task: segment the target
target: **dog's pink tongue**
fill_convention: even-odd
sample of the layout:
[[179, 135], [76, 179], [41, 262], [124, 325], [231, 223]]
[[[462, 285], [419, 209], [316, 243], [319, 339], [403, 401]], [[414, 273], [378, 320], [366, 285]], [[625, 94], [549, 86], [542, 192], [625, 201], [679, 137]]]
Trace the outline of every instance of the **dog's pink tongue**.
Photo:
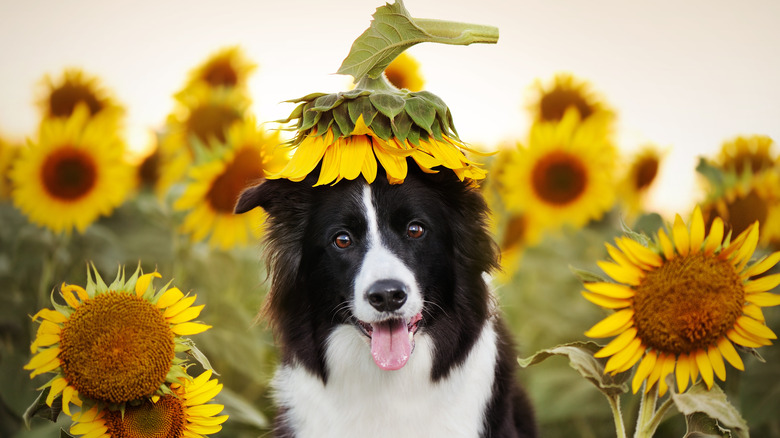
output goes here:
[[410, 357], [412, 348], [408, 329], [406, 323], [402, 320], [391, 320], [380, 323], [373, 324], [373, 330], [371, 340], [371, 350], [373, 358], [377, 366], [384, 370], [397, 370], [403, 367]]

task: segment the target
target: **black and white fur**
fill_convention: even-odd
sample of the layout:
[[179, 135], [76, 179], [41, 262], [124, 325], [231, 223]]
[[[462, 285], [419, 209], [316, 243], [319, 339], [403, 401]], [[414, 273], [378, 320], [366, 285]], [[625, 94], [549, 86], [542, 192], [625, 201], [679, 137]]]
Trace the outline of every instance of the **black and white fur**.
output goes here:
[[[313, 188], [316, 172], [303, 181], [269, 180], [246, 190], [236, 204], [237, 214], [259, 206], [267, 212], [267, 254], [272, 280], [265, 310], [280, 344], [282, 363], [273, 381], [279, 411], [275, 423], [276, 437], [535, 437], [537, 432], [530, 404], [515, 379], [516, 357], [508, 332], [500, 320], [484, 276], [497, 267], [497, 250], [485, 225], [487, 208], [478, 189], [445, 169], [435, 174], [424, 173], [410, 160], [408, 177], [402, 184], [390, 185], [381, 170], [371, 185], [361, 178]], [[389, 320], [402, 320], [413, 337], [414, 348], [406, 364], [394, 371], [381, 369], [372, 357], [370, 329]]]

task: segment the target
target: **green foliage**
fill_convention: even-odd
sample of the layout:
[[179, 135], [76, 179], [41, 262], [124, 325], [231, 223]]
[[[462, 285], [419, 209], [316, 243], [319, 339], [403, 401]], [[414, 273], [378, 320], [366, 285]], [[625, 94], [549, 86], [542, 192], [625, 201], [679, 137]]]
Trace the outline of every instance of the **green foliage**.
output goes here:
[[465, 24], [412, 18], [400, 0], [394, 3], [379, 7], [374, 14], [370, 27], [354, 41], [350, 51], [337, 72], [341, 74], [352, 75], [357, 83], [366, 76], [373, 79], [378, 78], [389, 64], [400, 54], [411, 46], [424, 42], [431, 42], [456, 45], [466, 45], [474, 43], [496, 43], [498, 39], [498, 29], [492, 26], [470, 25]]

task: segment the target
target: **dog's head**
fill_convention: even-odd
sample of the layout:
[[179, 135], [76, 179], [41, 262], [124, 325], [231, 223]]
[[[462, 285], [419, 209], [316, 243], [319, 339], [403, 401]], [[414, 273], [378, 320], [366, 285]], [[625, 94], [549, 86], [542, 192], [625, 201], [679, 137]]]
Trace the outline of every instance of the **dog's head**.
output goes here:
[[[236, 207], [236, 213], [242, 213], [258, 206], [267, 211], [267, 255], [272, 281], [265, 311], [284, 347], [286, 357], [297, 361], [324, 375], [323, 348], [328, 335], [336, 325], [349, 324], [368, 341], [374, 361], [380, 368], [390, 370], [402, 368], [411, 354], [417, 330], [430, 332], [431, 336], [454, 337], [458, 342], [471, 343], [473, 336], [463, 331], [464, 322], [482, 323], [488, 311], [488, 293], [481, 275], [496, 267], [496, 247], [485, 228], [486, 206], [476, 187], [459, 180], [449, 171], [426, 175], [410, 162], [408, 178], [401, 184], [391, 185], [381, 171], [371, 186], [360, 178], [353, 181], [344, 180], [332, 186], [311, 187], [317, 175], [300, 182], [269, 180], [244, 191]], [[464, 359], [450, 356], [449, 361]]]

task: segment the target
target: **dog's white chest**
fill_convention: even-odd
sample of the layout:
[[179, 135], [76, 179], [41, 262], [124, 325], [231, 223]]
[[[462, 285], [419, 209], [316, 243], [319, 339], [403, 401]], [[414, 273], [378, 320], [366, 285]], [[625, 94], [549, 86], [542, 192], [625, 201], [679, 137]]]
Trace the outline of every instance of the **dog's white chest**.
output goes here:
[[485, 408], [491, 397], [497, 356], [496, 335], [492, 322], [488, 322], [465, 362], [459, 367], [453, 368], [447, 378], [433, 384], [430, 379], [433, 351], [431, 339], [423, 333], [417, 334], [415, 349], [408, 363], [401, 370], [384, 372], [375, 365], [365, 341], [353, 327], [345, 326], [337, 328], [329, 338], [327, 353], [329, 376], [327, 386], [301, 366], [285, 366], [279, 369], [274, 380], [277, 402], [286, 408], [287, 423], [295, 432], [297, 437], [331, 437], [348, 438], [416, 436], [433, 437], [479, 437], [483, 429]]

